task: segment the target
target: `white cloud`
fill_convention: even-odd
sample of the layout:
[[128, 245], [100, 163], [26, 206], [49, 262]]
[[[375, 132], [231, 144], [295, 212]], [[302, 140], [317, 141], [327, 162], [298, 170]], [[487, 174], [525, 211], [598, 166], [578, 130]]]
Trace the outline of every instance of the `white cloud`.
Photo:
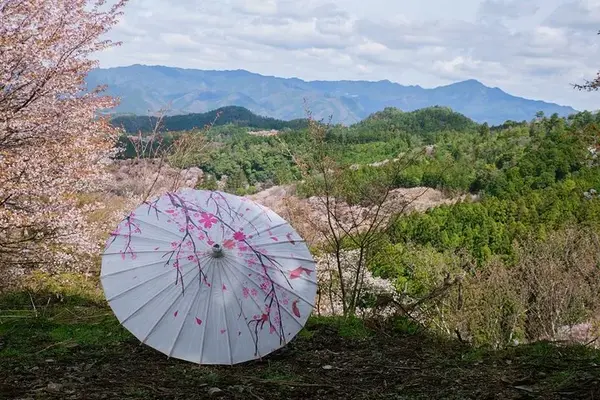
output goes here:
[[189, 35], [176, 33], [162, 33], [158, 35], [162, 41], [162, 42], [174, 50], [195, 50], [199, 48], [200, 44], [192, 39]]
[[534, 14], [541, 8], [535, 1], [521, 0], [484, 0], [480, 6], [477, 13], [479, 18], [485, 20], [500, 20], [525, 18]]
[[545, 22], [550, 26], [563, 27], [575, 30], [582, 30], [586, 31], [591, 30], [599, 31], [600, 21], [600, 3], [596, 0], [577, 0], [570, 1], [561, 5], [549, 16]]
[[570, 85], [592, 77], [600, 67], [599, 38], [596, 34], [600, 27], [600, 1], [524, 0], [465, 0], [458, 2], [443, 0], [425, 0], [418, 2], [391, 2], [387, 0], [340, 0], [334, 3], [330, 0], [223, 0], [219, 2], [202, 2], [183, 0], [173, 3], [162, 0], [131, 0], [120, 23], [110, 32], [109, 37], [124, 43], [121, 47], [98, 55], [102, 67], [134, 64], [155, 64], [204, 69], [244, 69], [269, 75], [307, 79], [348, 79], [389, 80], [408, 85], [417, 84], [428, 87], [474, 78], [489, 86], [498, 86], [512, 94], [590, 109], [600, 108], [600, 94], [576, 92]]

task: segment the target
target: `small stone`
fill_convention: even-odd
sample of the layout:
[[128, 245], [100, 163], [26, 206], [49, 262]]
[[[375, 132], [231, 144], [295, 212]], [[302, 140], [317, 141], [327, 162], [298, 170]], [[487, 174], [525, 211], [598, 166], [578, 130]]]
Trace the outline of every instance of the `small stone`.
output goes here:
[[325, 365], [321, 367], [326, 370], [330, 370], [333, 369], [333, 366], [329, 365]]
[[230, 387], [230, 389], [236, 391], [240, 393], [243, 393], [245, 391], [245, 387], [241, 385], [234, 385]]
[[208, 394], [211, 396], [218, 395], [222, 393], [223, 391], [220, 389], [216, 387], [213, 387], [208, 389]]
[[47, 387], [47, 390], [53, 392], [59, 392], [63, 389], [63, 385], [55, 383], [49, 383]]
[[530, 386], [524, 385], [520, 385], [518, 386], [514, 386], [515, 389], [521, 390], [529, 393], [533, 393], [536, 392], [536, 389]]

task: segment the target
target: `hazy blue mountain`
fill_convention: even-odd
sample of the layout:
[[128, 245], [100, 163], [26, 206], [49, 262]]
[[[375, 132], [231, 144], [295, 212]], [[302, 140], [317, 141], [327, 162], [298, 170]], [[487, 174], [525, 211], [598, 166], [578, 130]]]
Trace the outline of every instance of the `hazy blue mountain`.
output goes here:
[[160, 66], [136, 65], [132, 66], [92, 70], [86, 80], [90, 86], [107, 84], [109, 94], [121, 97], [121, 104], [114, 112], [146, 115], [168, 105], [170, 115], [193, 113], [202, 113], [222, 107], [233, 105], [243, 107], [258, 115], [285, 120], [305, 118], [305, 99], [315, 118], [327, 118], [332, 114], [334, 122], [351, 124], [387, 107], [395, 107], [404, 111], [409, 111], [432, 106], [447, 106], [479, 123], [500, 124], [508, 120], [530, 120], [539, 110], [548, 115], [555, 113], [564, 116], [576, 112], [573, 108], [545, 102], [526, 99], [510, 95], [498, 88], [490, 88], [475, 80], [469, 80], [427, 90], [419, 86], [405, 86], [385, 80], [376, 82], [364, 81], [305, 81], [295, 78], [282, 78], [260, 75], [243, 70], [221, 71], [185, 69]]

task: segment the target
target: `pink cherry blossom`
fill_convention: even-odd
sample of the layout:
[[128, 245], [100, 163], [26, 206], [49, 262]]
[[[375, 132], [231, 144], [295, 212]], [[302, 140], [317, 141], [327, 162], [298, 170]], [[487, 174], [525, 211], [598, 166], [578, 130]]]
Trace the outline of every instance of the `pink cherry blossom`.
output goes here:
[[[100, 252], [99, 232], [108, 232], [106, 221], [88, 223], [89, 213], [102, 207], [93, 202], [82, 205], [78, 203], [84, 194], [103, 191], [110, 182], [107, 166], [110, 159], [116, 152], [115, 144], [120, 130], [111, 126], [107, 117], [101, 115], [99, 111], [112, 109], [118, 102], [102, 93], [101, 88], [85, 87], [85, 75], [98, 64], [91, 57], [118, 44], [106, 39], [111, 27], [116, 24], [126, 0], [117, 0], [115, 5], [107, 7], [85, 0], [59, 0], [51, 1], [21, 0], [0, 2], [0, 246], [0, 265], [27, 265], [42, 262], [44, 266], [77, 266], [93, 262], [91, 256]], [[30, 234], [43, 231], [44, 235]]]
[[244, 241], [246, 239], [246, 235], [243, 232], [239, 231], [234, 233], [233, 238], [238, 241]]
[[213, 214], [202, 212], [199, 221], [205, 228], [210, 229], [213, 225], [217, 223], [218, 221]]

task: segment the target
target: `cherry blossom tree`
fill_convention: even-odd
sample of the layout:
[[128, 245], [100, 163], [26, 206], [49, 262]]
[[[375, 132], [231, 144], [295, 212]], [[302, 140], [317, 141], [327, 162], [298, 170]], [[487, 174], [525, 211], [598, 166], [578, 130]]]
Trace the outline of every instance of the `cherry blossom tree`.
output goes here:
[[86, 223], [86, 212], [95, 205], [81, 206], [85, 194], [102, 188], [108, 178], [104, 167], [114, 151], [118, 132], [101, 115], [101, 111], [115, 107], [116, 100], [102, 94], [102, 88], [87, 90], [84, 80], [88, 71], [98, 65], [91, 57], [97, 52], [119, 44], [101, 38], [117, 21], [127, 0], [120, 0], [111, 6], [102, 0], [0, 0], [0, 268], [4, 269], [37, 266], [57, 266], [80, 261], [98, 249], [91, 227]]

